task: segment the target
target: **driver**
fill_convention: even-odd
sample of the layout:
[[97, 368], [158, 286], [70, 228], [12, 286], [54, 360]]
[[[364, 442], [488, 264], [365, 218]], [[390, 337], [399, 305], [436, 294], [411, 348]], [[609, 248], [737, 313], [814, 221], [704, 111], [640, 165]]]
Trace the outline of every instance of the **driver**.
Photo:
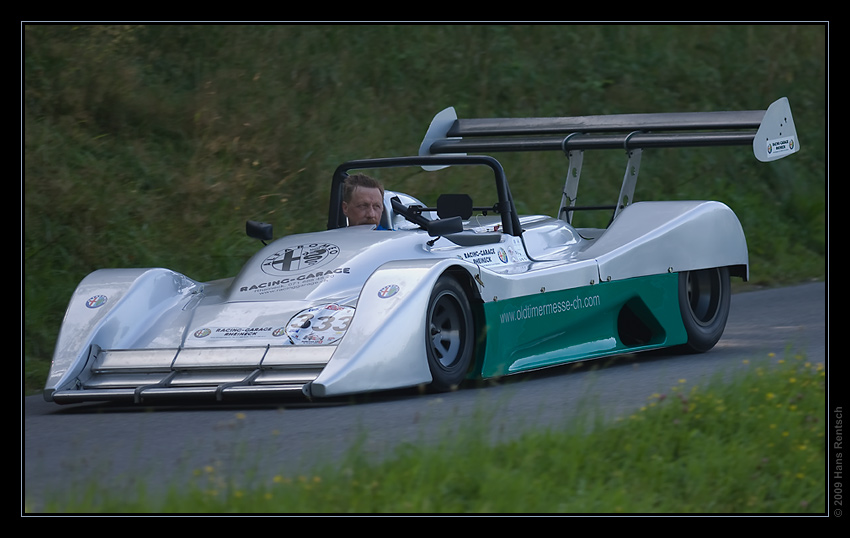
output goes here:
[[369, 224], [379, 226], [384, 207], [383, 203], [384, 189], [380, 182], [364, 174], [355, 174], [350, 176], [345, 180], [343, 193], [342, 210], [348, 221], [348, 226], [355, 226]]

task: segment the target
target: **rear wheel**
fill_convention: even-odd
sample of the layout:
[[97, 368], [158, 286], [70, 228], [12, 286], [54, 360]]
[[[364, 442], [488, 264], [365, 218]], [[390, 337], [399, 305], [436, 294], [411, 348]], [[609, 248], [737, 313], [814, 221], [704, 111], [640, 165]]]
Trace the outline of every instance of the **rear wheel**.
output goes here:
[[442, 392], [456, 389], [464, 379], [470, 367], [473, 353], [474, 323], [469, 301], [461, 285], [453, 278], [444, 275], [437, 282], [432, 292], [427, 311], [425, 343], [428, 362], [433, 380], [430, 386], [433, 391]]
[[710, 350], [719, 340], [724, 330], [730, 309], [731, 296], [729, 272], [727, 268], [713, 268], [704, 270], [690, 271], [679, 273], [679, 306], [689, 341], [682, 347], [689, 352], [704, 352]]

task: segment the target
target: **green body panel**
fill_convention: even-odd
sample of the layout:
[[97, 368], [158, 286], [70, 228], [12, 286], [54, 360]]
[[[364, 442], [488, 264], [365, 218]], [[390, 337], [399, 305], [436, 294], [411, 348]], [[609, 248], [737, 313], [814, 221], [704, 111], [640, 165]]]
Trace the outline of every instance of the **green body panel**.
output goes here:
[[496, 377], [586, 359], [616, 354], [678, 345], [688, 341], [678, 303], [678, 273], [671, 273], [607, 282], [583, 287], [485, 303], [483, 307], [486, 331], [483, 355], [479, 359], [481, 378]]

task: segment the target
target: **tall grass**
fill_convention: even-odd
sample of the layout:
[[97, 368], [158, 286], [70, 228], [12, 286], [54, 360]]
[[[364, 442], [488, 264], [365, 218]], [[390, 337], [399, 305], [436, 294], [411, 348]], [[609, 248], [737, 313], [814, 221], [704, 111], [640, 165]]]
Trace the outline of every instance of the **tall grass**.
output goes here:
[[129, 491], [109, 490], [92, 481], [75, 494], [28, 501], [30, 510], [60, 513], [354, 513], [451, 513], [692, 514], [798, 513], [821, 514], [825, 512], [825, 378], [823, 366], [791, 353], [753, 361], [733, 381], [716, 378], [699, 385], [683, 380], [663, 394], [648, 394], [645, 406], [627, 415], [586, 420], [582, 418], [494, 443], [498, 419], [483, 409], [472, 423], [446, 425], [454, 434], [402, 445], [386, 458], [370, 458], [355, 445], [340, 462], [330, 462], [293, 476], [266, 467], [249, 476], [235, 477], [214, 466], [197, 469], [192, 484], [172, 484], [165, 495], [151, 493], [143, 478], [137, 478]]
[[[34, 24], [23, 29], [23, 210], [24, 357], [27, 388], [40, 388], [67, 302], [76, 284], [88, 273], [102, 267], [166, 266], [201, 281], [233, 275], [258, 246], [243, 235], [246, 218], [274, 223], [277, 236], [324, 228], [330, 175], [346, 159], [414, 154], [434, 113], [453, 105], [462, 117], [533, 116], [764, 108], [781, 95], [790, 99], [803, 150], [791, 158], [767, 165], [756, 162], [745, 148], [645, 152], [636, 199], [718, 199], [737, 211], [748, 237], [754, 283], [772, 285], [824, 277], [826, 256], [825, 105], [825, 27], [816, 26], [652, 26], [550, 26], [432, 25], [423, 26], [221, 25], [74, 26]], [[522, 155], [503, 158], [520, 211], [553, 214], [548, 200], [559, 197], [566, 165], [563, 155]], [[612, 203], [626, 162], [623, 155], [587, 155], [581, 186], [582, 204]]]

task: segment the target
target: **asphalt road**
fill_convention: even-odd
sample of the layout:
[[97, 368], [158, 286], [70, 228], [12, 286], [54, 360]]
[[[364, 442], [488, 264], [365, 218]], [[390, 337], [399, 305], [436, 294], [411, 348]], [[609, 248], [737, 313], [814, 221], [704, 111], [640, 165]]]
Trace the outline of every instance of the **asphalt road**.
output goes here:
[[62, 406], [46, 402], [39, 396], [24, 398], [21, 481], [26, 505], [37, 510], [44, 497], [73, 494], [76, 487], [95, 481], [105, 485], [129, 485], [142, 478], [150, 492], [191, 479], [195, 471], [210, 468], [219, 476], [246, 476], [254, 472], [269, 480], [275, 475], [296, 476], [309, 473], [316, 464], [337, 461], [355, 442], [370, 455], [378, 458], [403, 442], [424, 442], [486, 420], [494, 440], [515, 436], [528, 428], [558, 427], [577, 414], [586, 412], [588, 401], [608, 417], [625, 414], [643, 405], [651, 394], [665, 391], [685, 379], [687, 384], [703, 382], [715, 375], [733, 375], [748, 360], [764, 359], [769, 354], [802, 353], [811, 361], [826, 360], [826, 290], [823, 282], [784, 288], [733, 294], [732, 310], [723, 338], [710, 353], [699, 355], [644, 354], [622, 356], [516, 376], [500, 382], [440, 395], [421, 395], [412, 390], [366, 397], [354, 402], [340, 401], [313, 405], [296, 403], [180, 408], [135, 408], [85, 404]]

